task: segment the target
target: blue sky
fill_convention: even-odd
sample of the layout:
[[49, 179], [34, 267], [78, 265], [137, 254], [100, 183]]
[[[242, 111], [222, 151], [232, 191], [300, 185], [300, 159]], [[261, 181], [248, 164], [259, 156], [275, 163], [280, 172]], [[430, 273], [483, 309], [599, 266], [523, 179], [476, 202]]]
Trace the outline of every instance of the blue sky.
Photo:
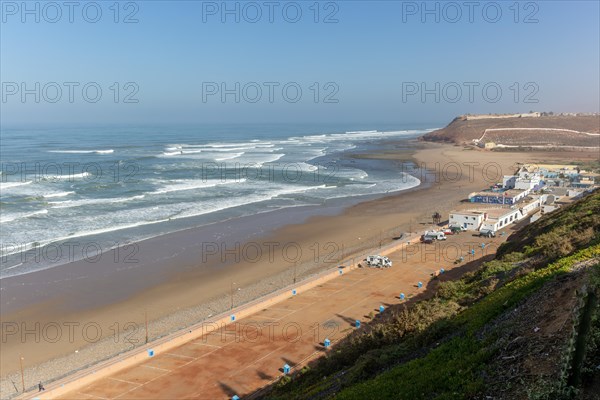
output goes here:
[[[598, 1], [578, 1], [502, 2], [473, 2], [472, 23], [465, 2], [427, 2], [427, 8], [439, 11], [424, 15], [424, 2], [380, 1], [318, 2], [319, 16], [315, 16], [315, 1], [273, 2], [273, 22], [269, 21], [269, 6], [264, 2], [139, 1], [119, 3], [119, 16], [115, 16], [114, 1], [98, 2], [102, 14], [94, 24], [96, 6], [80, 1], [69, 23], [69, 9], [60, 4], [61, 17], [44, 2], [27, 2], [29, 9], [39, 8], [39, 23], [35, 14], [25, 14], [21, 2], [2, 1], [2, 22], [0, 35], [2, 96], [1, 117], [4, 124], [37, 123], [145, 123], [258, 122], [262, 123], [339, 122], [431, 123], [438, 125], [461, 113], [520, 112], [532, 110], [563, 112], [599, 112], [600, 12]], [[85, 99], [81, 88], [91, 82], [91, 100], [98, 86], [103, 96], [95, 103]], [[238, 82], [239, 103], [232, 92], [221, 98], [221, 84], [234, 91]], [[23, 87], [38, 93], [41, 100], [36, 104], [34, 93], [21, 97]], [[68, 99], [67, 82], [75, 82], [72, 103]], [[222, 15], [224, 4], [238, 13]], [[123, 23], [126, 16], [132, 13], [136, 23]], [[137, 103], [124, 103], [124, 95], [129, 94]], [[297, 102], [291, 102], [299, 87], [302, 93]], [[63, 94], [55, 103], [57, 85]], [[115, 81], [119, 87], [119, 98], [115, 100]], [[469, 87], [473, 87], [473, 102], [469, 101]], [[253, 23], [258, 8], [263, 14]], [[424, 98], [420, 95], [425, 88], [431, 90]], [[262, 96], [258, 101], [256, 88], [260, 87]], [[329, 14], [332, 23], [323, 22]], [[269, 102], [269, 87], [274, 89]], [[288, 98], [282, 91], [286, 84]], [[298, 8], [303, 14], [296, 18]]]

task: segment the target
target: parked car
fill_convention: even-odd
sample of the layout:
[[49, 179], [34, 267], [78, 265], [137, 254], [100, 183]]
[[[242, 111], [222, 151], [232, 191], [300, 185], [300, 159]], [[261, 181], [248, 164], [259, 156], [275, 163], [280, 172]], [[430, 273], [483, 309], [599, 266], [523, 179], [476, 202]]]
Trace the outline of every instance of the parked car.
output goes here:
[[429, 238], [432, 240], [445, 240], [447, 239], [445, 234], [443, 233], [445, 232], [430, 231], [426, 231], [424, 235], [422, 236], [421, 240], [422, 242], [424, 238]]
[[457, 234], [461, 232], [466, 231], [466, 228], [465, 228], [461, 226], [451, 226], [449, 229], [453, 232], [451, 233]]
[[484, 229], [479, 231], [479, 237], [482, 237], [491, 238], [496, 236], [495, 232], [489, 229]]
[[433, 243], [434, 239], [434, 238], [430, 236], [422, 235], [420, 239], [421, 242], [427, 244], [429, 244]]
[[447, 239], [445, 234], [443, 233], [445, 232], [433, 232], [429, 233], [429, 235], [434, 237], [437, 240], [445, 240]]

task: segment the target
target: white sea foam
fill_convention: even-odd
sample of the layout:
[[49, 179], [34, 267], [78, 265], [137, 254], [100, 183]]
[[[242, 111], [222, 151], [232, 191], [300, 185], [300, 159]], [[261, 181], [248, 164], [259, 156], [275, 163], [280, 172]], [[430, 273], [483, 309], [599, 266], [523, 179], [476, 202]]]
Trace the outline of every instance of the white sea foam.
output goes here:
[[28, 218], [33, 216], [47, 214], [49, 210], [45, 209], [42, 209], [44, 210], [39, 210], [34, 212], [26, 213], [21, 213], [7, 214], [9, 215], [4, 214], [0, 218], [0, 222], [3, 223], [11, 222], [16, 221], [22, 219]]
[[54, 153], [75, 154], [110, 154], [114, 152], [114, 150], [112, 149], [107, 149], [105, 150], [50, 150], [47, 152]]
[[246, 182], [246, 179], [238, 179], [229, 181], [213, 180], [173, 180], [177, 183], [166, 185], [155, 191], [148, 193], [151, 194], [162, 194], [181, 191], [187, 191], [191, 190], [215, 187], [219, 185], [223, 185], [232, 184], [242, 183]]
[[112, 148], [107, 150], [49, 150], [48, 152], [52, 153], [73, 154], [109, 154], [115, 152]]
[[0, 182], [0, 189], [3, 190], [9, 188], [32, 184], [33, 181], [25, 181], [23, 182]]
[[125, 229], [129, 229], [147, 225], [150, 225], [169, 221], [168, 217], [167, 219], [163, 219], [151, 221], [140, 221], [135, 223], [118, 225], [112, 225], [109, 227], [95, 229], [84, 231], [79, 231], [68, 235], [47, 240], [32, 242], [17, 246], [12, 246], [8, 245], [3, 247], [1, 255], [6, 256], [30, 249], [34, 247], [42, 247], [52, 243], [64, 241], [65, 240], [113, 232]]
[[88, 172], [85, 172], [76, 174], [56, 175], [50, 175], [46, 177], [45, 176], [45, 180], [67, 180], [83, 178], [87, 177], [92, 175]]
[[217, 161], [221, 161], [233, 159], [237, 158], [245, 154], [244, 152], [239, 152], [241, 153], [235, 153], [225, 156], [215, 157], [216, 162]]
[[66, 192], [61, 192], [45, 194], [42, 196], [45, 198], [52, 198], [63, 197], [76, 193], [73, 191], [68, 191]]
[[120, 203], [137, 200], [143, 199], [146, 195], [136, 195], [136, 196], [116, 198], [100, 198], [92, 199], [70, 200], [64, 201], [48, 202], [52, 207], [57, 209], [64, 208], [68, 208], [100, 204], [107, 204]]

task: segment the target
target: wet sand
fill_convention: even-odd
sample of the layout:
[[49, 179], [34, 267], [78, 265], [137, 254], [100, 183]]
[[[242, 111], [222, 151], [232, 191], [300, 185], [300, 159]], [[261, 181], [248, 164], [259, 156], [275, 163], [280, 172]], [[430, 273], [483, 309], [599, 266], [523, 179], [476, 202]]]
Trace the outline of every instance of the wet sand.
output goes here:
[[[411, 158], [429, 172], [421, 174], [422, 187], [344, 208], [338, 205], [322, 208], [318, 216], [306, 217], [315, 211], [301, 207], [249, 217], [242, 223], [230, 221], [215, 226], [184, 231], [139, 243], [138, 263], [114, 262], [114, 253], [101, 262], [84, 265], [75, 263], [1, 281], [3, 330], [1, 363], [2, 377], [10, 375], [14, 382], [20, 356], [24, 357], [29, 381], [48, 380], [139, 345], [145, 334], [145, 315], [149, 319], [149, 339], [161, 336], [228, 309], [232, 302], [236, 306], [332, 266], [367, 249], [375, 249], [408, 232], [422, 231], [431, 226], [431, 215], [438, 210], [443, 217], [471, 192], [486, 187], [514, 171], [518, 162], [572, 161], [598, 158], [594, 153], [535, 153], [481, 152], [448, 145], [426, 144], [414, 153], [398, 151], [391, 142], [388, 151], [353, 157], [370, 157], [402, 161]], [[14, 390], [11, 380], [2, 379], [2, 392]], [[232, 242], [239, 243], [238, 247], [214, 248]]]

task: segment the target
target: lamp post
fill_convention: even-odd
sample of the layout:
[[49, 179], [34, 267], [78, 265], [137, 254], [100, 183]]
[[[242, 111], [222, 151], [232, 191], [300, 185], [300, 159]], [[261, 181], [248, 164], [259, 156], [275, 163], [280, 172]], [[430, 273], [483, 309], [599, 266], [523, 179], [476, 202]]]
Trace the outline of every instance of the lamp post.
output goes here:
[[21, 374], [22, 388], [22, 392], [25, 393], [24, 373], [23, 367], [23, 363], [24, 357], [21, 356], [20, 359], [20, 370]]
[[294, 270], [293, 283], [295, 284], [297, 280], [297, 262], [294, 262]]
[[[232, 310], [234, 307], [234, 285], [236, 285], [236, 283], [232, 281], [231, 284], [230, 294], [230, 298], [231, 302], [230, 307]], [[240, 289], [241, 288], [237, 288], [238, 292]]]
[[147, 345], [148, 341], [148, 325], [147, 310], [145, 310], [145, 342]]

